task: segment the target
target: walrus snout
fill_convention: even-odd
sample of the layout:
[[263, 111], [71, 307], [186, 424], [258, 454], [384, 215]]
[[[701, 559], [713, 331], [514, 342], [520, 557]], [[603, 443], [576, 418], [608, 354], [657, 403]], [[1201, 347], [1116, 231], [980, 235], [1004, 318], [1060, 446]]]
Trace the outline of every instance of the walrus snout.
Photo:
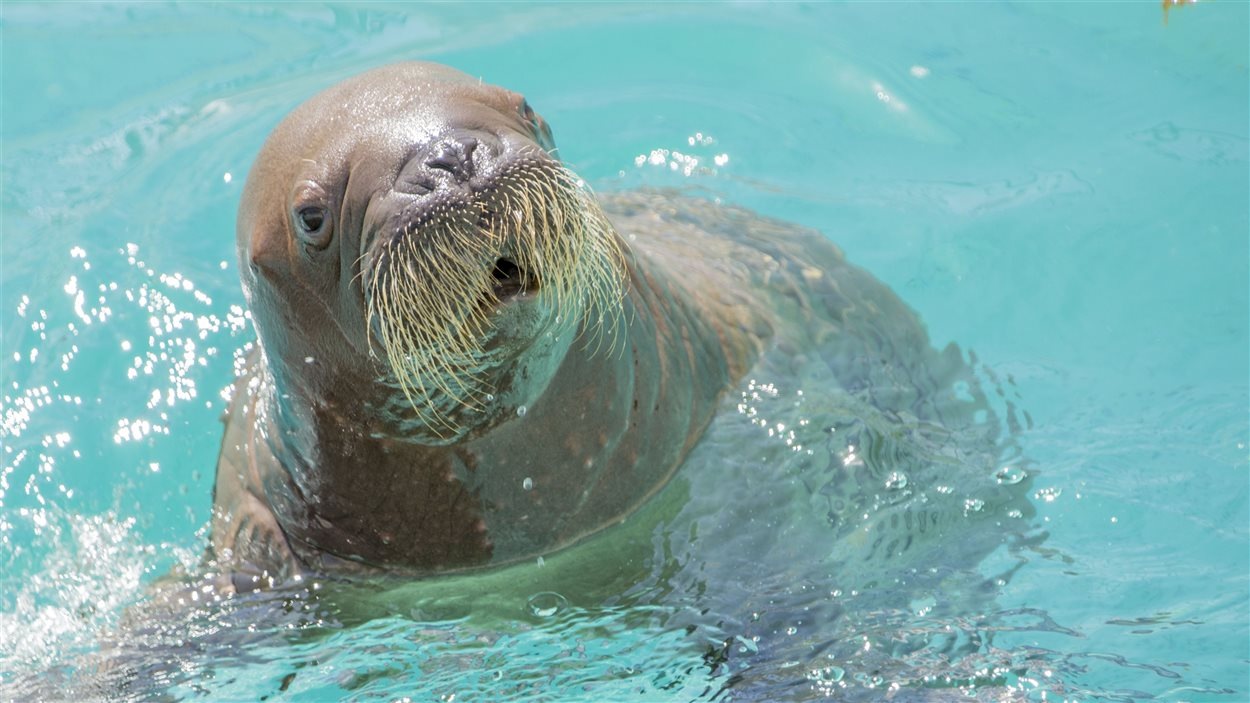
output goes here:
[[488, 133], [472, 130], [454, 129], [418, 147], [403, 166], [396, 181], [396, 190], [416, 195], [425, 195], [441, 189], [457, 190], [462, 189], [472, 190], [481, 185], [478, 181], [487, 178], [504, 156], [505, 148], [498, 138]]
[[426, 157], [425, 166], [429, 171], [444, 171], [460, 181], [467, 181], [475, 174], [476, 168], [473, 159], [473, 155], [480, 143], [475, 136], [468, 134], [455, 134], [437, 142]]

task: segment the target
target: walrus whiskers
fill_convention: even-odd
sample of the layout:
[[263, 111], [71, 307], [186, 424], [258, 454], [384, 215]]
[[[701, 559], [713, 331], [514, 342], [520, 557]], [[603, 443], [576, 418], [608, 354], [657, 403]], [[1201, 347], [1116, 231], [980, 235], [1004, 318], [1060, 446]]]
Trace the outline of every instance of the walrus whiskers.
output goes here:
[[447, 412], [458, 407], [478, 409], [493, 390], [482, 376], [490, 364], [490, 352], [482, 343], [491, 336], [491, 313], [500, 302], [492, 273], [498, 260], [509, 258], [516, 268], [521, 290], [545, 297], [555, 320], [570, 324], [578, 320], [597, 348], [614, 335], [624, 293], [624, 256], [611, 225], [579, 179], [558, 164], [524, 161], [496, 180], [496, 191], [481, 194], [469, 202], [438, 207], [419, 224], [409, 222], [403, 235], [388, 240], [367, 265], [374, 266], [367, 293], [367, 316], [395, 382], [423, 424], [436, 434], [454, 434], [459, 427]]
[[[619, 193], [597, 197], [547, 153], [555, 138], [522, 96], [433, 63], [406, 63], [372, 70], [321, 92], [286, 117], [265, 142], [243, 187], [236, 226], [239, 273], [258, 339], [233, 387], [214, 483], [210, 563], [225, 593], [365, 574], [423, 577], [512, 564], [519, 569], [489, 576], [521, 599], [531, 591], [525, 563], [577, 544], [549, 562], [575, 578], [605, 559], [604, 585], [634, 573], [618, 549], [641, 534], [639, 559], [650, 553], [649, 531], [673, 514], [696, 521], [726, 507], [714, 485], [722, 475], [720, 457], [749, 461], [759, 449], [728, 400], [752, 374], [816, 385], [803, 414], [849, 399], [903, 425], [938, 423], [995, 450], [999, 421], [975, 419], [989, 407], [957, 349], [934, 350], [918, 317], [884, 285], [850, 263], [823, 234], [724, 205], [673, 193]], [[871, 522], [874, 543], [833, 545], [830, 564], [864, 555], [878, 561], [907, 549], [883, 514]], [[799, 502], [795, 528], [825, 531], [824, 516]], [[1001, 497], [1028, 510], [1025, 482]], [[691, 559], [720, 558], [736, 548], [727, 542]], [[788, 511], [786, 492], [760, 498]], [[625, 522], [635, 526], [612, 537], [594, 535]], [[975, 541], [990, 550], [1002, 540], [988, 533]], [[659, 493], [681, 471], [690, 480]], [[774, 467], [760, 466], [761, 488]]]

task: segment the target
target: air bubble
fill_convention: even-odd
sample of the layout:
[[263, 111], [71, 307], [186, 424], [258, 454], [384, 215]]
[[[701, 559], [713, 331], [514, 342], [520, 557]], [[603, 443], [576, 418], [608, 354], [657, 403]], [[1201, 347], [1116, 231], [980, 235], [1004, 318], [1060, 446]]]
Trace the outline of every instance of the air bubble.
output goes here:
[[999, 484], [1013, 485], [1019, 483], [1025, 479], [1028, 475], [1025, 470], [1008, 466], [1004, 466], [995, 473], [995, 478]]
[[808, 679], [813, 681], [829, 683], [836, 683], [842, 680], [845, 675], [845, 670], [837, 666], [830, 666], [812, 670], [808, 675]]
[[1040, 489], [1034, 493], [1034, 498], [1048, 503], [1052, 503], [1062, 495], [1062, 489], [1058, 487], [1049, 487], [1047, 488]]
[[522, 481], [522, 486], [524, 490], [528, 491], [532, 489], [534, 484], [532, 478], [527, 477]]
[[527, 609], [530, 614], [542, 618], [552, 617], [568, 606], [567, 599], [558, 593], [552, 592], [541, 592], [530, 597], [527, 602]]

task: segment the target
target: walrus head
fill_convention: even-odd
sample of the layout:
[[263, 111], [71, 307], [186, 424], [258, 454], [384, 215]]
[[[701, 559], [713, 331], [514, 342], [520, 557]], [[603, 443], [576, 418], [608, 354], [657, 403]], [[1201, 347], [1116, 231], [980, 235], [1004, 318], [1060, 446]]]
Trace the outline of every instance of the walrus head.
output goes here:
[[300, 106], [282, 122], [266, 142], [250, 174], [239, 213], [238, 245], [245, 290], [278, 398], [294, 393], [332, 405], [347, 392], [368, 405], [368, 433], [430, 444], [447, 444], [480, 433], [519, 413], [543, 391], [571, 344], [608, 345], [619, 317], [625, 277], [621, 246], [607, 219], [580, 179], [558, 161], [549, 127], [521, 96], [435, 64], [407, 63], [378, 69], [336, 85]]

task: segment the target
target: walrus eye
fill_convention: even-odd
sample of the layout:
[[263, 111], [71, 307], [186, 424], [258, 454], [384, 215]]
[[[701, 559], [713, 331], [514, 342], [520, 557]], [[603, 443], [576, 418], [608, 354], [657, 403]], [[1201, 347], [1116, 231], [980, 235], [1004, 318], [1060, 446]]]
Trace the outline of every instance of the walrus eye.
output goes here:
[[299, 210], [299, 216], [301, 227], [307, 232], [312, 233], [320, 230], [324, 223], [324, 218], [325, 214], [323, 209], [315, 207], [307, 207]]
[[301, 239], [313, 246], [320, 248], [326, 246], [329, 241], [329, 228], [326, 222], [326, 209], [318, 206], [306, 206], [299, 209], [296, 213], [296, 221]]

